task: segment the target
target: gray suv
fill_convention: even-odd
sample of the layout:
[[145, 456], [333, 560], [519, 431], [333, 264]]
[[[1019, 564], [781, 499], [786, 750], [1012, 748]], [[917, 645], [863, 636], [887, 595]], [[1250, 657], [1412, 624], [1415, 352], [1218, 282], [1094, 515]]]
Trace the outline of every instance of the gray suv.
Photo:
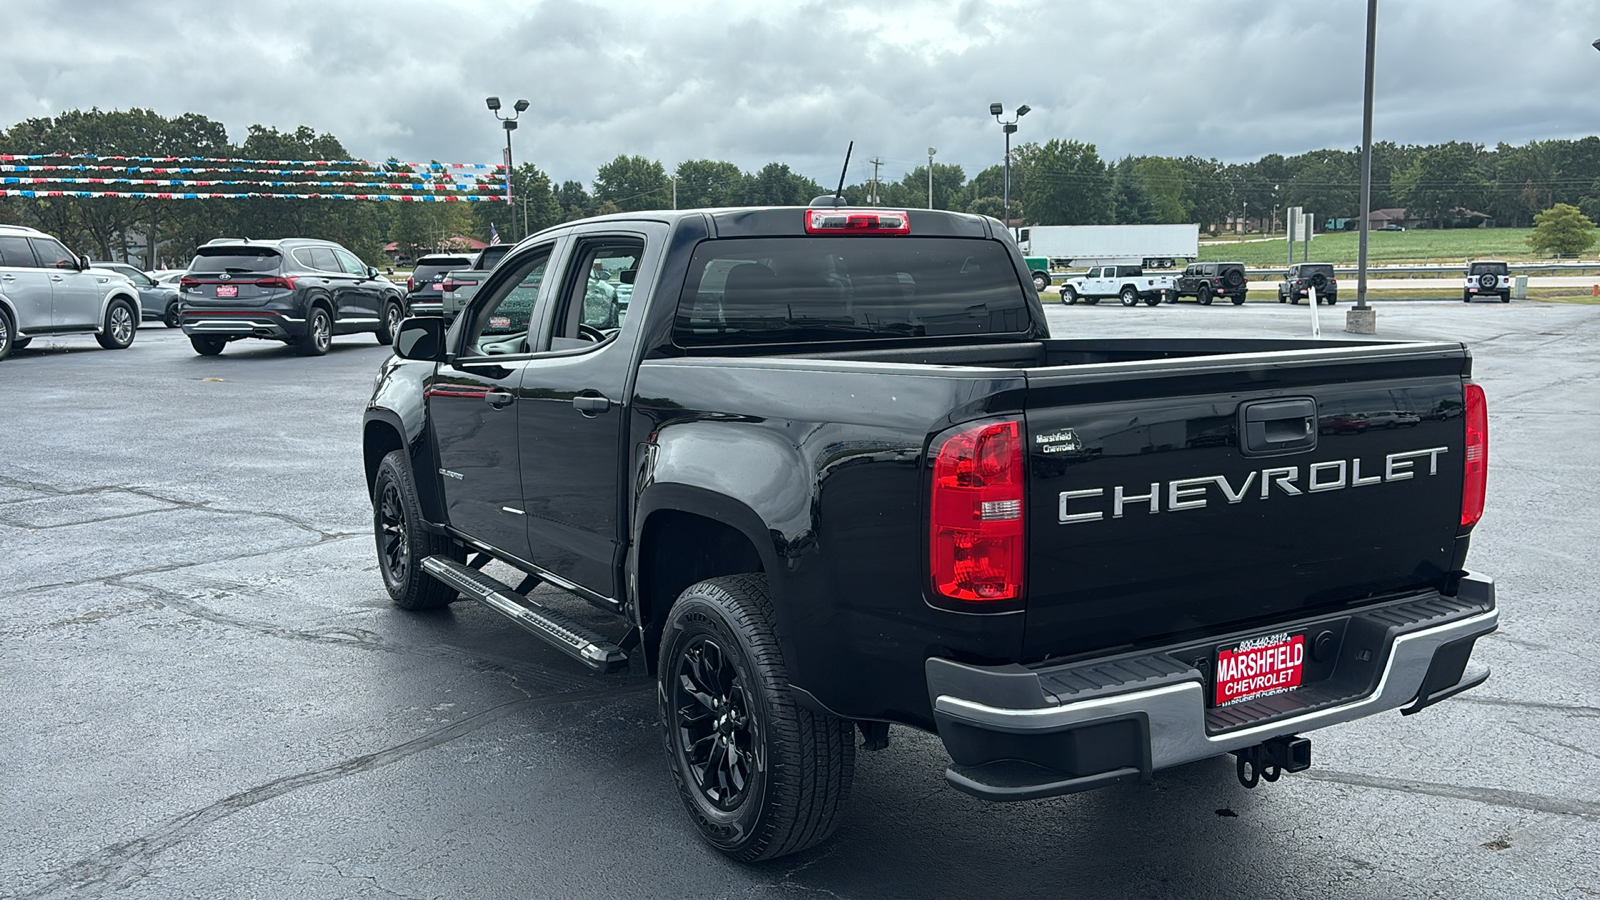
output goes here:
[[74, 254], [58, 240], [38, 230], [20, 226], [0, 225], [0, 360], [9, 356], [13, 350], [26, 347], [36, 337], [44, 335], [92, 334], [105, 349], [124, 349], [133, 342], [141, 315], [140, 299], [132, 284], [119, 274], [91, 267], [87, 257]]
[[214, 357], [231, 341], [249, 337], [282, 341], [295, 347], [301, 355], [320, 356], [327, 352], [334, 334], [375, 333], [379, 344], [389, 344], [406, 312], [401, 290], [338, 243], [323, 240], [295, 238], [256, 241], [230, 238], [212, 241], [200, 247], [181, 282], [181, 324], [197, 354]]

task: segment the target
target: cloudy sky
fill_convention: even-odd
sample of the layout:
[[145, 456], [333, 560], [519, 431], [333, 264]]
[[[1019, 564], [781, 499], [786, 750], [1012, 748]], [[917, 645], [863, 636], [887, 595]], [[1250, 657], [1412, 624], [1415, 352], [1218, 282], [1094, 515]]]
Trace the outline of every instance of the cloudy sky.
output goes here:
[[[224, 122], [237, 140], [251, 123], [331, 132], [362, 158], [496, 163], [504, 137], [482, 102], [486, 94], [532, 102], [515, 136], [517, 160], [535, 162], [555, 178], [591, 181], [596, 167], [620, 153], [641, 154], [671, 166], [690, 158], [728, 159], [749, 170], [776, 159], [826, 184], [835, 180], [846, 142], [857, 142], [850, 182], [861, 181], [877, 156], [892, 180], [923, 161], [928, 146], [973, 174], [1002, 156], [1002, 130], [987, 114], [989, 102], [1031, 106], [1018, 139], [1072, 138], [1097, 144], [1102, 155], [1193, 154], [1235, 161], [1359, 143], [1365, 3], [1360, 0], [1012, 0], [828, 2], [665, 0], [386, 2], [174, 0], [6, 0], [5, 50], [0, 59], [0, 127], [69, 109], [146, 107], [168, 116], [194, 111]], [[1600, 5], [1582, 0], [1382, 0], [1379, 16], [1375, 137], [1405, 143], [1466, 140], [1490, 144], [1600, 134]]]

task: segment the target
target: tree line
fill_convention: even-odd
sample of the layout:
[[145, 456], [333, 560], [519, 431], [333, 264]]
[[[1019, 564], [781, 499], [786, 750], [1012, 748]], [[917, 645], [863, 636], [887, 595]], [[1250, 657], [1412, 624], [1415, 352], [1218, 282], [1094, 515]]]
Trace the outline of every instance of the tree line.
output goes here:
[[[592, 182], [555, 181], [535, 164], [523, 163], [510, 174], [515, 202], [429, 203], [254, 198], [179, 202], [127, 197], [0, 198], [0, 221], [36, 226], [99, 258], [136, 258], [183, 265], [195, 246], [217, 236], [268, 238], [301, 235], [337, 240], [374, 264], [386, 262], [383, 245], [395, 241], [405, 255], [418, 256], [454, 236], [513, 239], [571, 219], [612, 212], [747, 205], [802, 205], [830, 189], [776, 161], [750, 172], [731, 162], [707, 159], [685, 160], [669, 171], [660, 161], [624, 154], [599, 167]], [[1213, 158], [1150, 156], [1103, 159], [1092, 142], [1052, 139], [1016, 146], [1011, 159], [1010, 210], [1004, 204], [1004, 166], [998, 162], [969, 177], [959, 164], [933, 164], [931, 206], [1021, 220], [1028, 224], [1138, 224], [1198, 222], [1209, 231], [1230, 228], [1271, 229], [1287, 207], [1302, 206], [1324, 220], [1358, 215], [1360, 153], [1354, 150], [1317, 150], [1293, 156], [1270, 154], [1248, 163], [1225, 163]], [[1600, 137], [1494, 146], [1457, 142], [1422, 146], [1380, 142], [1373, 147], [1373, 208], [1405, 207], [1409, 215], [1439, 227], [1482, 224], [1486, 218], [1501, 226], [1527, 226], [1543, 211], [1564, 203], [1600, 219]], [[138, 108], [123, 111], [77, 111], [26, 120], [0, 132], [0, 154], [83, 154], [296, 160], [347, 159], [351, 155], [337, 138], [303, 126], [292, 131], [251, 124], [242, 142], [230, 143], [224, 124], [192, 112], [171, 118]], [[843, 189], [850, 204], [914, 207], [929, 206], [929, 168], [918, 165], [898, 180], [856, 181]], [[412, 170], [392, 161], [349, 168], [340, 180], [390, 182], [412, 179]], [[315, 187], [220, 186], [194, 189], [224, 193], [406, 193]], [[120, 185], [67, 185], [119, 192], [191, 190]], [[481, 183], [471, 191], [481, 196], [503, 194], [504, 184]], [[296, 184], [320, 179], [312, 175], [269, 176]]]

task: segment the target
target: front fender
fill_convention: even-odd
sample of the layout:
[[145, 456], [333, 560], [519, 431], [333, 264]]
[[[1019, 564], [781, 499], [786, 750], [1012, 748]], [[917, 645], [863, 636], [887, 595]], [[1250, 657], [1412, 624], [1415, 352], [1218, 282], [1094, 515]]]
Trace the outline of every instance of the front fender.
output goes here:
[[135, 329], [142, 320], [143, 311], [141, 302], [137, 292], [130, 287], [126, 287], [119, 285], [112, 285], [105, 292], [100, 303], [100, 308], [96, 332], [103, 331], [110, 304], [117, 299], [127, 300], [133, 306]]
[[425, 396], [426, 379], [433, 373], [434, 364], [391, 356], [382, 364], [363, 418], [363, 449], [369, 497], [383, 456], [395, 449], [405, 449], [424, 515], [430, 523], [447, 524], [434, 447], [430, 441]]

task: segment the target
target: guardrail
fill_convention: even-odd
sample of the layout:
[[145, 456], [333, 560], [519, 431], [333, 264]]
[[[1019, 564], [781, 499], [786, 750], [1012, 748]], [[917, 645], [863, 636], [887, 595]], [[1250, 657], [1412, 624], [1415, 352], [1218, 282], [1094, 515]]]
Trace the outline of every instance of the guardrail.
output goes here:
[[[1368, 265], [1368, 278], [1379, 278], [1394, 275], [1453, 275], [1465, 277], [1466, 263], [1438, 264], [1383, 266]], [[1567, 272], [1600, 271], [1600, 261], [1582, 262], [1515, 263], [1508, 264], [1508, 269], [1514, 273], [1543, 272]], [[1246, 275], [1280, 277], [1285, 275], [1287, 267], [1274, 266], [1262, 268], [1246, 267]], [[1356, 266], [1334, 266], [1336, 275], [1356, 275], [1358, 270]]]

